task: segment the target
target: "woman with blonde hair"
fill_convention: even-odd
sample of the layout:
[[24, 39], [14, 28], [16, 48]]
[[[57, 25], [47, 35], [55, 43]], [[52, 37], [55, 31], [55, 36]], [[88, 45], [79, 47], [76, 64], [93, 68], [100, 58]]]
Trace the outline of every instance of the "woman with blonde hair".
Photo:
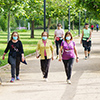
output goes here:
[[20, 57], [23, 63], [24, 61], [24, 53], [22, 43], [20, 40], [19, 35], [17, 32], [13, 32], [11, 36], [11, 39], [8, 43], [3, 55], [2, 59], [4, 60], [5, 58], [6, 53], [10, 50], [8, 58], [8, 62], [11, 66], [11, 75], [12, 77], [10, 82], [14, 82], [15, 80], [15, 71], [16, 73], [16, 80], [20, 80], [19, 75], [19, 71], [20, 59]]

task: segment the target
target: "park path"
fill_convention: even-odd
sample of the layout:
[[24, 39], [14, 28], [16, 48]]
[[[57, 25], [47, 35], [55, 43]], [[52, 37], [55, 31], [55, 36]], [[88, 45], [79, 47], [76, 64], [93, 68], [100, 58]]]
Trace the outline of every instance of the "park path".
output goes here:
[[49, 80], [48, 82], [44, 82], [42, 79], [42, 74], [40, 70], [40, 64], [39, 60], [35, 58], [35, 56], [28, 57], [26, 60], [27, 60], [28, 64], [27, 66], [22, 64], [21, 65], [20, 77], [21, 79], [20, 81], [16, 81], [13, 83], [11, 83], [9, 82], [10, 78], [10, 66], [0, 69], [0, 75], [2, 78], [2, 84], [0, 87], [0, 100], [42, 100], [100, 100], [100, 32], [96, 33], [98, 32], [94, 31], [92, 37], [92, 50], [90, 58], [88, 60], [84, 60], [83, 48], [80, 44], [80, 38], [76, 37], [75, 36], [74, 42], [75, 40], [78, 51], [80, 60], [79, 63], [74, 62], [73, 70], [72, 75], [72, 84], [70, 85], [66, 83], [66, 76], [64, 70], [63, 64], [62, 62], [58, 62], [58, 60], [51, 61], [49, 76]]

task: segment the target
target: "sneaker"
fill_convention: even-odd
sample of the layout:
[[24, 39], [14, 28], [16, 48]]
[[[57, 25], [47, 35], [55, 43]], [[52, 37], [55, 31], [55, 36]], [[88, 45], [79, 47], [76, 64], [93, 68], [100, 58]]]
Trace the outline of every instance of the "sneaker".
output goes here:
[[85, 56], [85, 60], [87, 60], [87, 56]]
[[58, 58], [58, 54], [56, 58], [57, 60]]
[[44, 78], [44, 81], [48, 82], [48, 79], [46, 78]]
[[10, 82], [14, 82], [15, 80], [15, 78], [11, 78]]
[[88, 54], [88, 59], [90, 56], [90, 54]]
[[19, 76], [16, 76], [16, 80], [20, 80]]
[[68, 82], [66, 83], [71, 84], [71, 81], [69, 80], [66, 81]]

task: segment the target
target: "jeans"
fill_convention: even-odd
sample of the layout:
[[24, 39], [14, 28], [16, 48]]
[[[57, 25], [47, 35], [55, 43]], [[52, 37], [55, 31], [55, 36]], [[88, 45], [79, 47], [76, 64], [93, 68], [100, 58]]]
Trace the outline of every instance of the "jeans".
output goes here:
[[56, 53], [58, 56], [59, 52], [59, 47], [61, 46], [62, 40], [56, 41], [58, 40], [55, 41], [56, 45]]
[[48, 77], [48, 73], [50, 64], [50, 60], [52, 59], [47, 59], [46, 55], [44, 60], [40, 60], [41, 65], [41, 69], [44, 76], [43, 77], [43, 78], [47, 78]]
[[74, 58], [72, 58], [68, 60], [63, 60], [64, 65], [66, 74], [67, 75], [67, 79], [68, 81], [71, 77], [72, 68], [74, 60]]
[[20, 61], [20, 57], [13, 58], [12, 56], [9, 56], [9, 60], [11, 65], [11, 74], [12, 78], [15, 78], [15, 69], [16, 71], [16, 76], [19, 76], [19, 69]]

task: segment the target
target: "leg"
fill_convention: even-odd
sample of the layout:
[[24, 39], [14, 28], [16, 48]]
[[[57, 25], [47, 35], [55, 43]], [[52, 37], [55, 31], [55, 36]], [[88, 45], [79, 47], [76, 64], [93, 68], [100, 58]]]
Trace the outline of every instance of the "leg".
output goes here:
[[70, 80], [71, 76], [72, 68], [74, 60], [74, 58], [72, 58], [68, 60], [68, 80]]
[[45, 74], [45, 58], [44, 60], [40, 60], [41, 66], [41, 70], [44, 76]]
[[67, 78], [68, 80], [68, 60], [63, 60], [64, 65]]
[[16, 77], [19, 76], [19, 69], [20, 61], [20, 57], [17, 57], [16, 60]]
[[58, 41], [54, 41], [56, 42], [56, 54], [58, 55], [59, 54], [58, 51], [59, 50], [58, 43], [59, 45]]
[[85, 59], [87, 59], [87, 53], [88, 45], [87, 41], [82, 41], [84, 49]]
[[46, 59], [45, 68], [46, 66], [45, 71], [44, 79], [45, 78], [49, 77], [48, 76], [48, 73], [50, 64], [50, 60], [52, 59]]
[[88, 44], [88, 58], [90, 56], [91, 46], [91, 41], [89, 41]]
[[12, 78], [15, 78], [15, 73], [16, 63], [16, 59], [11, 56], [10, 55], [9, 60], [11, 64], [11, 74]]

